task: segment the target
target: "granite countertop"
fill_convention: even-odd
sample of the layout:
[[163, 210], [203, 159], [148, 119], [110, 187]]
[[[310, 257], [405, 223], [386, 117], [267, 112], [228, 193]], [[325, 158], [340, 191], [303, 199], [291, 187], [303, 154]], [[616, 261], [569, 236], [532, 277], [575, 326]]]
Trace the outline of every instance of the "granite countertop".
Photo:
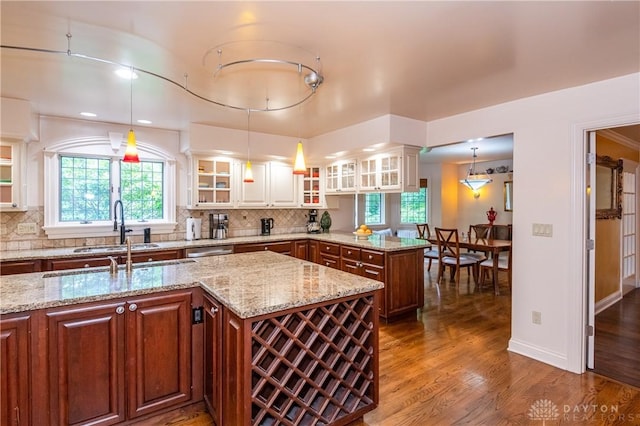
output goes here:
[[[204, 239], [191, 241], [154, 242], [152, 247], [142, 244], [135, 244], [142, 249], [133, 249], [132, 252], [149, 252], [172, 249], [183, 249], [203, 247], [252, 243], [265, 243], [279, 241], [310, 239], [341, 244], [348, 244], [360, 247], [384, 251], [397, 251], [415, 248], [429, 248], [432, 244], [425, 240], [410, 238], [403, 238], [384, 236], [374, 234], [367, 239], [362, 240], [358, 239], [351, 233], [337, 233], [313, 234], [300, 233], [286, 234], [276, 234], [268, 236], [256, 236], [234, 237], [223, 240]], [[75, 251], [86, 247], [73, 247], [65, 248], [0, 251], [0, 260], [6, 261], [19, 260], [62, 258], [83, 258], [88, 256], [111, 255], [120, 255], [125, 253], [125, 245], [118, 250], [109, 249], [78, 252]]]
[[200, 287], [241, 318], [248, 318], [380, 289], [384, 287], [383, 283], [299, 259], [270, 252], [255, 252], [193, 259], [135, 264], [129, 275], [121, 266], [116, 275], [111, 275], [106, 267], [51, 272], [43, 272], [3, 276], [0, 288], [0, 314], [4, 314], [147, 294], [183, 288]]

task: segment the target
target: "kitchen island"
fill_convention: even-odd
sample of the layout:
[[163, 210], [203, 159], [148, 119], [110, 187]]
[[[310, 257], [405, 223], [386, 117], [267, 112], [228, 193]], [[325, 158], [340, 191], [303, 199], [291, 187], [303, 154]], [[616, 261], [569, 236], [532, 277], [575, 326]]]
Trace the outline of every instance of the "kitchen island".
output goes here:
[[[114, 276], [104, 268], [45, 273], [20, 274], [1, 278], [0, 308], [3, 342], [3, 385], [11, 389], [3, 398], [3, 423], [17, 412], [33, 424], [114, 424], [133, 421], [160, 411], [204, 399], [218, 425], [303, 424], [347, 424], [376, 407], [378, 400], [378, 295], [383, 283], [302, 260], [267, 252], [137, 264], [129, 274], [121, 267]], [[94, 310], [102, 315], [93, 319], [85, 316]], [[133, 365], [141, 371], [129, 377]], [[95, 388], [102, 380], [109, 389]], [[150, 304], [153, 299], [162, 299], [162, 304]], [[165, 340], [176, 344], [163, 345]]]

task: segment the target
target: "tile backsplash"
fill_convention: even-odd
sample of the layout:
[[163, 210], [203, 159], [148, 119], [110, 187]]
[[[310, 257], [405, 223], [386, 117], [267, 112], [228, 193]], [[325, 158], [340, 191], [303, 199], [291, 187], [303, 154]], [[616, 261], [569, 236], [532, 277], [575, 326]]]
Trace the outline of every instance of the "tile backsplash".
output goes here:
[[[229, 218], [229, 237], [260, 235], [260, 219], [269, 217], [274, 219], [274, 227], [271, 231], [272, 235], [300, 232], [305, 232], [308, 218], [308, 210], [302, 209], [238, 210], [189, 210], [184, 207], [178, 207], [176, 214], [177, 225], [174, 232], [165, 234], [152, 234], [151, 242], [177, 241], [185, 240], [186, 222], [187, 217], [197, 217], [202, 218], [202, 238], [209, 238], [209, 213], [220, 213], [227, 214]], [[11, 250], [26, 250], [48, 248], [56, 248], [86, 246], [110, 244], [118, 244], [119, 236], [116, 231], [112, 237], [70, 238], [66, 239], [48, 239], [42, 227], [44, 223], [44, 207], [30, 207], [26, 212], [1, 212], [0, 217], [0, 251]], [[24, 233], [23, 228], [34, 223], [36, 233]], [[142, 242], [143, 235], [133, 235], [133, 242]]]

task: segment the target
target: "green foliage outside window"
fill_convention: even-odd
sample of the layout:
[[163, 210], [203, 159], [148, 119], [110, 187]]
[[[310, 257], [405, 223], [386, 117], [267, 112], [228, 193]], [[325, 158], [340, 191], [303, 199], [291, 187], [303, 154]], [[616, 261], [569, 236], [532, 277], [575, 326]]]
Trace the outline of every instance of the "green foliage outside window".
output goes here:
[[138, 163], [127, 163], [121, 162], [120, 167], [121, 199], [123, 203], [125, 212], [125, 217], [134, 220], [163, 219], [163, 163], [157, 162], [142, 161]]
[[366, 193], [365, 196], [364, 216], [365, 224], [369, 225], [372, 224], [384, 224], [384, 201], [383, 194], [379, 193]]
[[418, 192], [409, 192], [401, 193], [400, 209], [401, 223], [424, 223], [428, 222], [427, 213], [427, 188], [422, 186]]
[[94, 221], [100, 221], [109, 220], [110, 214], [110, 189], [111, 185], [110, 170], [110, 159], [61, 156], [60, 161], [60, 222], [71, 222], [78, 221], [86, 223]]

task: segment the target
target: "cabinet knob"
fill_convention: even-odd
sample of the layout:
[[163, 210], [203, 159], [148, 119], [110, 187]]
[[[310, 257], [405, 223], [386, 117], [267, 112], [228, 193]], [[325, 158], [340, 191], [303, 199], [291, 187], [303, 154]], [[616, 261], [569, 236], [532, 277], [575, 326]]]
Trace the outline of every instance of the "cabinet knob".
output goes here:
[[264, 249], [266, 252], [268, 249], [268, 247], [265, 246]]
[[118, 306], [116, 309], [116, 313], [119, 314], [123, 314], [125, 312], [125, 308], [122, 306]]
[[90, 266], [89, 264], [86, 264], [82, 267], [87, 268], [91, 267]]
[[353, 253], [349, 250], [348, 249], [347, 254], [351, 255]]
[[371, 255], [368, 256], [369, 259], [373, 259], [373, 256]]
[[17, 203], [12, 203], [12, 207], [14, 208], [18, 207]]
[[210, 310], [213, 314], [219, 313], [217, 312], [219, 311], [218, 307], [214, 306], [212, 306]]
[[134, 311], [137, 309], [137, 304], [133, 303], [129, 305], [129, 310], [133, 312]]
[[326, 262], [325, 265], [328, 266], [331, 264], [328, 262]]
[[150, 257], [149, 259], [148, 257], [148, 262], [152, 262], [153, 260], [154, 259]]

